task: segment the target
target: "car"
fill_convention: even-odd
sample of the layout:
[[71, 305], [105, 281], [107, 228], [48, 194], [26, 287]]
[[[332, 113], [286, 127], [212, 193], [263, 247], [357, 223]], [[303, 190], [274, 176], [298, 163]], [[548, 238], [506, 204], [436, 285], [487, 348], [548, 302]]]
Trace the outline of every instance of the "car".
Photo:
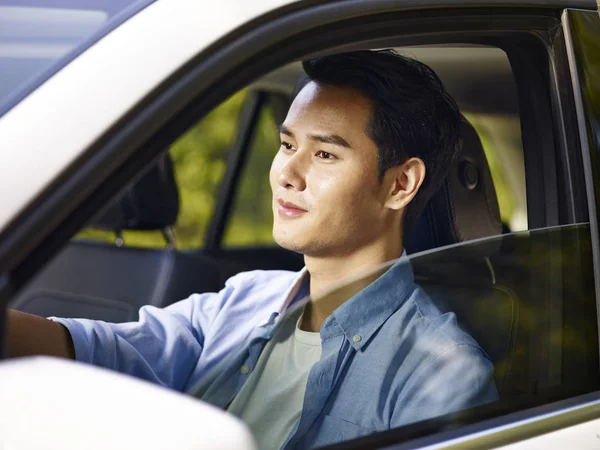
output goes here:
[[[498, 402], [394, 429], [341, 439], [328, 448], [472, 448], [597, 447], [600, 415], [598, 190], [600, 163], [600, 16], [594, 0], [502, 1], [281, 0], [200, 2], [185, 0], [1, 0], [0, 5], [0, 193], [0, 324], [8, 307], [45, 316], [81, 317], [116, 322], [135, 321], [141, 305], [166, 306], [192, 294], [218, 290], [231, 275], [252, 269], [301, 269], [302, 256], [276, 246], [271, 237], [271, 199], [267, 179], [269, 163], [279, 144], [277, 128], [285, 116], [301, 68], [298, 61], [308, 56], [358, 49], [393, 48], [427, 63], [436, 71], [461, 108], [463, 146], [444, 183], [404, 243], [417, 281], [442, 311], [454, 311], [461, 327], [474, 337], [494, 362]], [[0, 370], [11, 381], [28, 372], [27, 382], [52, 390], [34, 361], [1, 361]], [[30, 410], [47, 410], [17, 400], [27, 390], [23, 387], [2, 404], [5, 419], [17, 408], [28, 413], [14, 416], [23, 430], [41, 425]], [[79, 373], [80, 367], [47, 359], [47, 370], [59, 379]], [[240, 449], [251, 444], [243, 427], [223, 415], [224, 432], [232, 429]], [[374, 276], [371, 272], [349, 278], [327, 296]], [[114, 375], [104, 380], [107, 395], [124, 381]], [[202, 440], [197, 433], [189, 436], [188, 449]], [[82, 377], [100, 377], [94, 369], [87, 367]], [[110, 399], [127, 403], [126, 395]]]

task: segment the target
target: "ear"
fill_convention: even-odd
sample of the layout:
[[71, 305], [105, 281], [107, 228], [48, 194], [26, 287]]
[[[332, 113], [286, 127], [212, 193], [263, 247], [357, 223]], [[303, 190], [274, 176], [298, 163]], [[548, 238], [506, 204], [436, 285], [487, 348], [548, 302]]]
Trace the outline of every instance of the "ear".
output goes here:
[[417, 193], [425, 178], [426, 172], [425, 164], [420, 158], [412, 157], [399, 166], [389, 168], [385, 175], [390, 187], [385, 204], [386, 207], [395, 210], [402, 210], [410, 203]]

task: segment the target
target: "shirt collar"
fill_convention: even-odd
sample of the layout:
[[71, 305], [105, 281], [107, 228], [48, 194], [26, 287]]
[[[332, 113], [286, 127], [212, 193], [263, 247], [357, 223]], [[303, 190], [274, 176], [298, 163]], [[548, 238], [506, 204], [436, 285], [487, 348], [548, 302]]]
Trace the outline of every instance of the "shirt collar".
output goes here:
[[286, 313], [289, 313], [288, 308], [289, 308], [300, 300], [306, 297], [309, 293], [308, 288], [302, 289], [306, 287], [305, 283], [307, 279], [308, 273], [307, 268], [303, 267], [294, 277], [290, 286], [283, 295], [285, 301], [278, 312], [273, 312], [267, 320], [259, 326], [263, 328], [274, 324], [278, 319], [280, 317]]
[[413, 271], [406, 253], [404, 251], [402, 256], [382, 275], [365, 288], [356, 294], [340, 306], [326, 319], [321, 330], [323, 339], [327, 339], [329, 334], [336, 334], [331, 326], [333, 322], [337, 323], [352, 347], [359, 351], [390, 316], [408, 299], [415, 288]]

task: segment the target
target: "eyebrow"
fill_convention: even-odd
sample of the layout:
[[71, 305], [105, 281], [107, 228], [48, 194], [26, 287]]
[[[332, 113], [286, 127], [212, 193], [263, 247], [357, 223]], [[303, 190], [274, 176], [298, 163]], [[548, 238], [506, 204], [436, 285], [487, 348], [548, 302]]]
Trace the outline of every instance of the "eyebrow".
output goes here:
[[[340, 136], [335, 134], [326, 134], [322, 135], [308, 134], [307, 137], [311, 140], [328, 144], [331, 144], [351, 149], [352, 148], [346, 140]], [[295, 138], [294, 134], [286, 127], [283, 124], [279, 126], [279, 130], [280, 134], [286, 135]]]

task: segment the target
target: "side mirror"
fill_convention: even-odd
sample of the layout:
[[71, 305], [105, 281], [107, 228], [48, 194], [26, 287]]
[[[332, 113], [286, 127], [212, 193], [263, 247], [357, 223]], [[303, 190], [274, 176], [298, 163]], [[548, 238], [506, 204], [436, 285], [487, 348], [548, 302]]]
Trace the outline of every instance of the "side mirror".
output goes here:
[[39, 448], [69, 450], [92, 449], [140, 449], [151, 450], [176, 449], [255, 450], [253, 439], [247, 427], [236, 418], [212, 406], [192, 398], [131, 377], [80, 363], [49, 357], [29, 357], [0, 362], [0, 449], [30, 449]]

